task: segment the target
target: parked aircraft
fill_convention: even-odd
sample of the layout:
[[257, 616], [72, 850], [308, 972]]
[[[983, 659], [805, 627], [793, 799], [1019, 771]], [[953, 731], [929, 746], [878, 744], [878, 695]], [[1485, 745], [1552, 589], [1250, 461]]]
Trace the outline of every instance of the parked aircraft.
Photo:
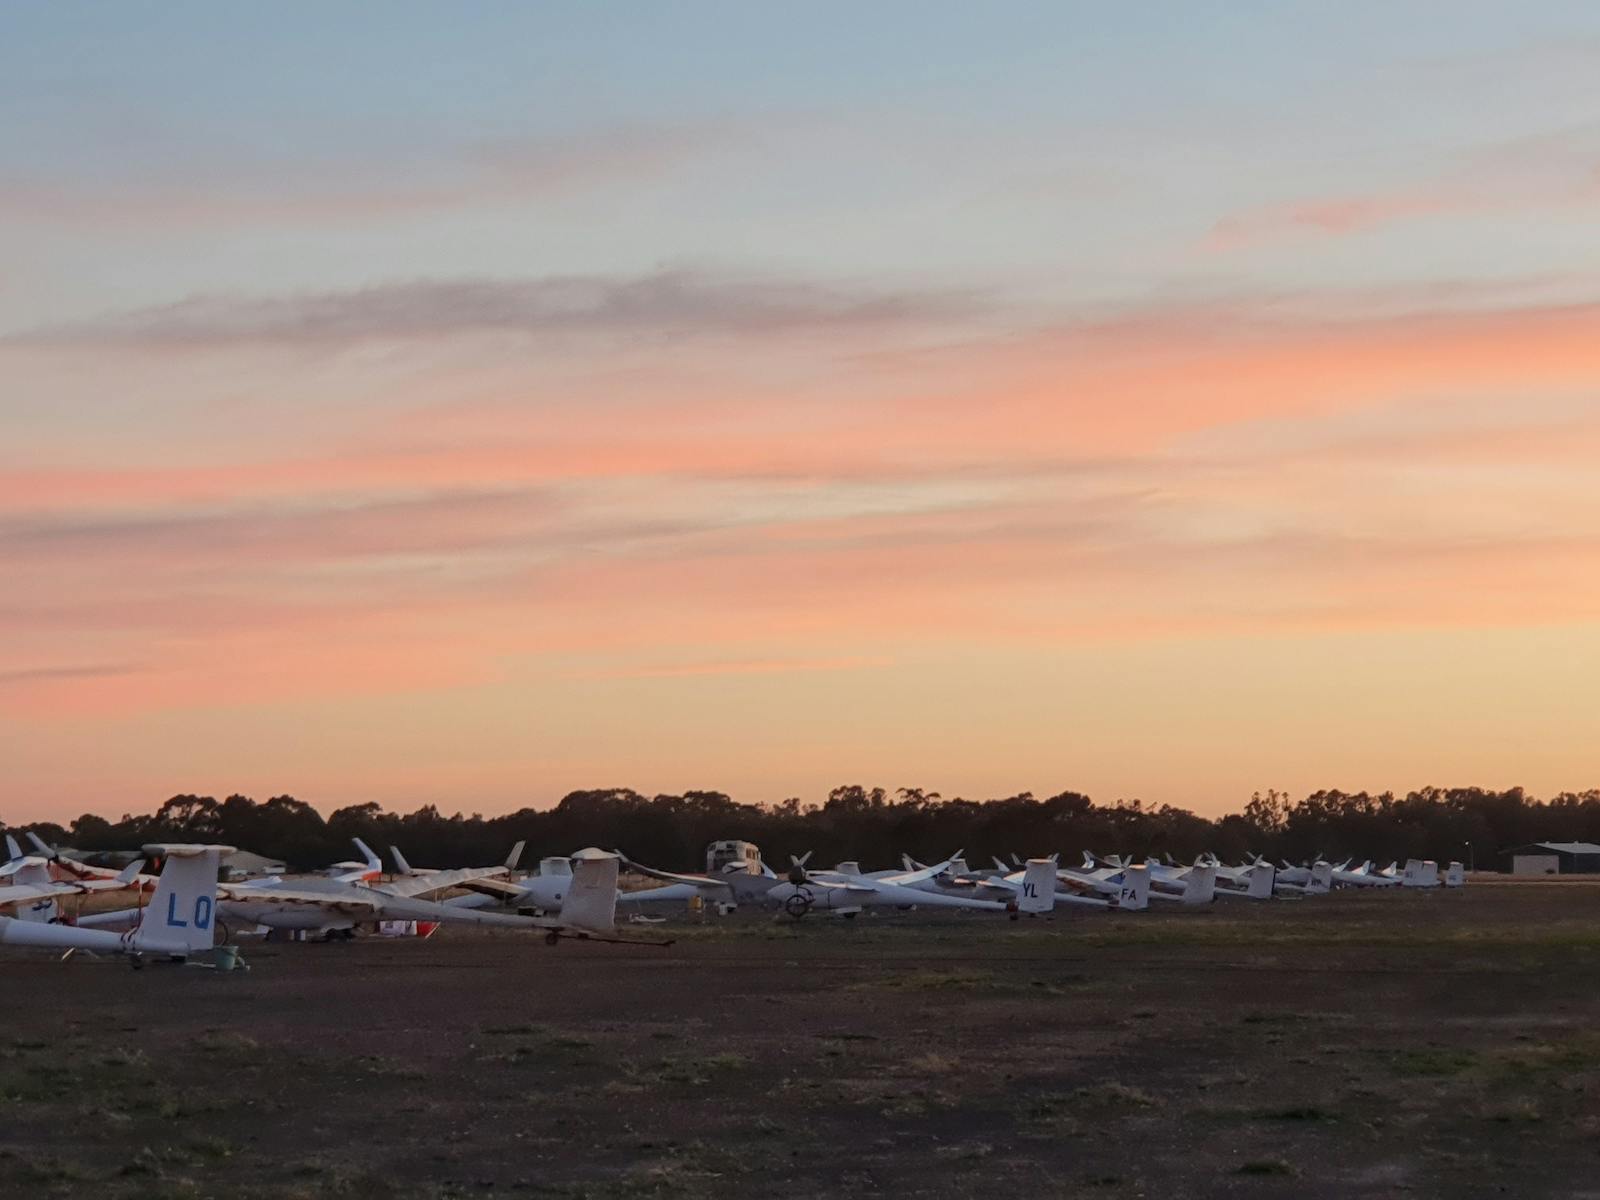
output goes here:
[[864, 875], [854, 863], [841, 864], [846, 870], [808, 872], [803, 859], [792, 858], [789, 878], [768, 889], [766, 900], [781, 907], [788, 915], [798, 918], [812, 911], [831, 911], [849, 915], [868, 907], [946, 907], [1006, 911], [1009, 903], [921, 890], [915, 885], [935, 877], [950, 868], [951, 859], [917, 871]]
[[128, 955], [136, 968], [145, 955], [180, 961], [213, 949], [218, 864], [222, 856], [233, 852], [231, 847], [187, 844], [152, 844], [144, 847], [145, 854], [162, 858], [165, 862], [149, 907], [149, 918], [127, 932], [51, 923], [47, 924], [0, 917], [0, 943], [71, 950], [76, 949]]
[[[37, 851], [58, 873], [82, 880], [104, 880], [118, 878], [120, 872], [109, 868], [97, 867], [62, 855], [46, 843], [31, 830], [25, 835]], [[129, 885], [145, 891], [154, 890], [159, 878], [156, 874], [139, 873]], [[8, 836], [7, 844], [15, 859], [16, 853], [15, 844]]]
[[779, 877], [762, 860], [726, 862], [720, 870], [703, 873], [684, 873], [664, 871], [635, 862], [619, 851], [623, 867], [645, 877], [663, 881], [666, 886], [622, 892], [618, 901], [632, 905], [663, 902], [686, 902], [695, 897], [706, 901], [734, 905], [766, 902], [770, 893], [780, 882]]
[[[540, 860], [538, 871], [519, 877], [503, 877], [487, 874], [479, 878], [464, 880], [458, 885], [475, 895], [454, 898], [447, 902], [450, 906], [472, 910], [480, 910], [489, 905], [496, 904], [519, 911], [558, 912], [574, 884], [573, 860], [566, 856], [546, 856]], [[520, 855], [523, 843], [518, 842], [507, 862], [507, 869]], [[628, 893], [619, 893], [618, 900], [622, 900]]]
[[[423, 876], [436, 874], [438, 869], [413, 867], [407, 860], [399, 848], [391, 845], [390, 852], [395, 862], [398, 873], [403, 876]], [[526, 842], [519, 840], [514, 844], [503, 865], [503, 872], [508, 875], [518, 867]], [[566, 859], [556, 860], [566, 863]]]
[[50, 878], [46, 868], [42, 878], [34, 874], [33, 869], [25, 868], [12, 876], [17, 882], [0, 887], [0, 908], [15, 905], [14, 919], [37, 923], [55, 922], [60, 916], [59, 899], [99, 891], [124, 889], [134, 886], [134, 880], [143, 864], [137, 860], [112, 879], [76, 880], [57, 880]]
[[724, 901], [759, 900], [798, 918], [814, 911], [851, 916], [868, 907], [943, 907], [1006, 911], [1012, 903], [922, 889], [918, 886], [948, 871], [955, 858], [913, 871], [861, 873], [858, 864], [847, 862], [832, 870], [807, 871], [805, 858], [792, 858], [788, 879], [778, 879], [763, 863], [759, 876], [739, 867], [719, 875], [693, 875], [664, 871], [623, 859], [625, 865], [638, 873], [684, 889], [672, 898], [696, 894]]
[[1380, 887], [1393, 886], [1395, 882], [1373, 871], [1370, 860], [1364, 862], [1358, 867], [1351, 869], [1348, 861], [1332, 868], [1332, 876], [1335, 885], [1357, 887]]
[[1271, 900], [1274, 896], [1276, 876], [1276, 869], [1272, 863], [1258, 859], [1252, 866], [1220, 869], [1216, 891], [1219, 896], [1242, 898], [1257, 900]]
[[1437, 862], [1430, 860], [1410, 859], [1406, 863], [1401, 883], [1403, 887], [1430, 889], [1440, 886]]
[[[291, 880], [274, 878], [216, 885], [217, 919], [235, 927], [263, 927], [270, 931], [304, 931], [320, 934], [325, 940], [350, 939], [357, 927], [389, 920], [416, 920], [544, 930], [552, 942], [563, 936], [588, 937], [613, 931], [617, 859], [601, 850], [585, 850], [574, 856], [573, 885], [553, 919], [473, 909], [424, 898], [429, 894], [447, 890], [505, 871], [504, 867], [436, 871], [377, 884], [353, 881], [351, 874], [367, 874], [369, 863], [337, 864], [332, 875]], [[83, 918], [83, 926], [98, 929], [135, 927], [142, 921], [144, 910], [130, 909]], [[610, 879], [610, 897], [599, 897], [597, 880]], [[357, 839], [358, 848], [373, 861], [372, 851]]]
[[989, 890], [1004, 889], [1024, 893], [1029, 881], [1029, 873], [1039, 862], [1049, 865], [1049, 890], [1047, 894], [1049, 909], [1063, 904], [1114, 910], [1138, 911], [1147, 908], [1151, 894], [1149, 869], [1144, 865], [1128, 867], [1119, 872], [1113, 891], [1100, 895], [1089, 895], [1077, 890], [1063, 890], [1061, 886], [1062, 873], [1054, 856], [1048, 859], [1030, 859], [1024, 870], [984, 880], [979, 886]]

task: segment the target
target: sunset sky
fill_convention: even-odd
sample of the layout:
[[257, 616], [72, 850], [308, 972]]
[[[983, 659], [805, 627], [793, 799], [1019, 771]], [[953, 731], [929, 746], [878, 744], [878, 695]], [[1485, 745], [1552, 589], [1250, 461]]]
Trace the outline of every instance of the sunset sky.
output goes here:
[[764, 802], [858, 781], [978, 797], [1070, 789], [1221, 812], [1258, 790], [1523, 784], [1541, 795], [1600, 783], [1600, 11], [1579, 3], [947, 4], [33, 4], [0, 2], [0, 819], [146, 811], [174, 792], [294, 794], [325, 809], [366, 801], [492, 813], [553, 802], [572, 787], [713, 788]]

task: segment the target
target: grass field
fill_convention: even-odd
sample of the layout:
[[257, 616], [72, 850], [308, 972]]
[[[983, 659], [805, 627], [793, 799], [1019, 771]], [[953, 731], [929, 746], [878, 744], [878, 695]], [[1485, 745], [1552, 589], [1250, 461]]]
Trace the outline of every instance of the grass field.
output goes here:
[[1317, 901], [1010, 922], [976, 914], [775, 922], [763, 913], [672, 927], [681, 939], [667, 951], [446, 931], [431, 940], [253, 947], [249, 975], [0, 954], [8, 1008], [0, 1043], [0, 1167], [11, 1195], [128, 1197], [783, 1196], [1093, 1196], [1600, 1195], [1600, 885], [1477, 883], [1456, 894], [1340, 894]]

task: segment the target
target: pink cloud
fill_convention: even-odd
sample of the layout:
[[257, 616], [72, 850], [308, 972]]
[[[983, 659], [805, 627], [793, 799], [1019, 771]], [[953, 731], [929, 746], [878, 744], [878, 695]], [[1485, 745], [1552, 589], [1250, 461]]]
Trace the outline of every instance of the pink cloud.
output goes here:
[[[1582, 467], [1600, 443], [1600, 413], [1580, 399], [1600, 385], [1600, 309], [1582, 306], [1366, 320], [1279, 318], [1219, 307], [1163, 312], [932, 351], [902, 350], [843, 394], [798, 400], [777, 381], [743, 394], [736, 384], [678, 391], [654, 406], [648, 373], [620, 406], [576, 391], [566, 404], [519, 406], [500, 385], [485, 397], [416, 395], [320, 455], [197, 466], [33, 467], [0, 472], [0, 551], [9, 566], [0, 640], [13, 649], [0, 702], [14, 716], [133, 713], [496, 687], [507, 681], [784, 675], [867, 668], [888, 673], [941, 647], [983, 656], [993, 647], [1246, 632], [1567, 620], [1590, 613], [1600, 491]], [[138, 665], [130, 674], [73, 675], [93, 663]]]

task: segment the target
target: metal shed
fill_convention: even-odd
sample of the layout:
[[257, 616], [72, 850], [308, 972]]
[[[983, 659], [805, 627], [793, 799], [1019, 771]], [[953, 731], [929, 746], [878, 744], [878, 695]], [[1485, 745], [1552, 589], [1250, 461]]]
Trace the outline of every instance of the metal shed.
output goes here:
[[1509, 869], [1513, 875], [1544, 875], [1590, 873], [1600, 873], [1600, 844], [1584, 842], [1552, 842], [1528, 844], [1508, 851]]

